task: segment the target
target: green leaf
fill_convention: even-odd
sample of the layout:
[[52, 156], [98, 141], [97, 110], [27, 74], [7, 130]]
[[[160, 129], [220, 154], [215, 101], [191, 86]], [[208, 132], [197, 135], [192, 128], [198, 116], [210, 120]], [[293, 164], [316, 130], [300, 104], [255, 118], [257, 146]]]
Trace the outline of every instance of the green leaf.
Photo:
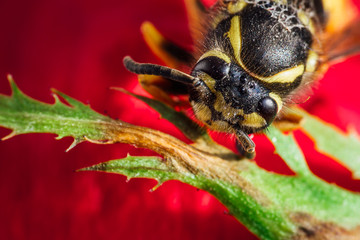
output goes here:
[[118, 160], [114, 160], [102, 163], [89, 167], [83, 168], [78, 171], [99, 171], [113, 173], [121, 174], [126, 176], [130, 179], [131, 178], [149, 178], [157, 180], [160, 184], [168, 180], [177, 179], [181, 178], [180, 174], [176, 173], [168, 167], [162, 159], [158, 157], [137, 157], [127, 156], [126, 158]]
[[303, 111], [299, 111], [301, 115], [305, 118], [304, 125], [303, 123], [302, 128], [309, 137], [314, 141], [316, 149], [321, 153], [337, 160], [344, 165], [350, 169], [353, 173], [354, 178], [360, 179], [360, 142], [359, 137], [355, 133], [346, 135], [339, 129], [334, 126], [327, 123], [323, 121], [316, 117], [310, 115]]
[[[278, 202], [279, 207], [283, 207], [288, 211], [308, 213], [315, 217], [324, 221], [333, 221], [341, 225], [349, 227], [353, 227], [360, 224], [360, 207], [360, 195], [356, 193], [352, 193], [336, 186], [328, 183], [314, 175], [309, 169], [303, 154], [292, 134], [285, 135], [274, 127], [270, 127], [266, 135], [271, 140], [275, 147], [275, 151], [288, 165], [296, 174], [296, 176], [282, 176], [262, 171], [254, 167], [250, 167], [254, 169], [244, 173], [251, 182], [264, 191], [269, 198]], [[321, 127], [324, 128], [328, 131], [327, 127]]]
[[[74, 144], [78, 143], [87, 139], [93, 139], [100, 140], [104, 139], [104, 132], [100, 129], [102, 128], [100, 123], [111, 122], [111, 119], [93, 111], [90, 107], [55, 90], [54, 91], [55, 104], [48, 104], [40, 102], [29, 97], [22, 93], [10, 76], [8, 76], [12, 92], [11, 96], [0, 95], [0, 126], [14, 130], [10, 135], [3, 139], [6, 139], [19, 134], [32, 133], [53, 133], [58, 135], [58, 139], [68, 136], [72, 136], [75, 140]], [[67, 106], [59, 100], [58, 95], [64, 98], [71, 106]]]
[[240, 175], [250, 182], [268, 199], [272, 202], [269, 206], [277, 209], [290, 217], [294, 214], [300, 213], [308, 215], [325, 222], [329, 221], [350, 229], [360, 224], [360, 195], [343, 189], [335, 185], [328, 183], [314, 175], [307, 175], [285, 176], [271, 173], [264, 170], [253, 164], [249, 164], [247, 171], [241, 172]]

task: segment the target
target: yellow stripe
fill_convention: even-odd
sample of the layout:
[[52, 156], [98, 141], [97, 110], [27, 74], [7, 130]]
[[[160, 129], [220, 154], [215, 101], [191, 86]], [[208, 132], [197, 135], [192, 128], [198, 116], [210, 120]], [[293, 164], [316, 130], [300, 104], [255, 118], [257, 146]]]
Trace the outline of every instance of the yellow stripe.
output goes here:
[[306, 71], [309, 72], [315, 72], [317, 67], [318, 61], [318, 55], [315, 51], [311, 50], [310, 49], [308, 56], [306, 66]]
[[[222, 113], [225, 119], [228, 119], [233, 117], [237, 115], [243, 115], [243, 110], [241, 109], [236, 109], [232, 107], [227, 103], [226, 102], [223, 96], [220, 92], [216, 92], [216, 99], [214, 105], [214, 109], [217, 111]], [[226, 115], [223, 114], [226, 113]]]
[[312, 34], [315, 34], [315, 29], [314, 22], [309, 18], [308, 14], [303, 11], [298, 11], [297, 15], [300, 20], [303, 24], [305, 26], [309, 29]]
[[248, 114], [244, 114], [244, 118], [245, 118], [243, 122], [242, 121], [242, 125], [249, 127], [259, 128], [263, 127], [267, 124], [264, 118], [262, 118], [259, 114], [254, 112], [255, 113]]
[[219, 50], [213, 49], [215, 50], [211, 50], [203, 54], [198, 61], [198, 62], [207, 57], [217, 57], [223, 60], [228, 63], [231, 63], [231, 60], [229, 56]]
[[287, 5], [287, 0], [274, 0], [274, 3], [275, 1], [278, 5], [279, 4]]
[[232, 127], [225, 121], [219, 120], [215, 120], [217, 121], [213, 121], [211, 125], [211, 128], [214, 130], [222, 132], [229, 132], [229, 133], [233, 131], [233, 127]]
[[200, 77], [209, 88], [212, 91], [210, 92], [216, 93], [215, 86], [216, 80], [212, 78], [212, 77], [205, 73], [200, 73], [199, 77]]
[[207, 105], [201, 103], [191, 102], [192, 105], [194, 110], [194, 113], [197, 119], [198, 119], [204, 123], [206, 124], [207, 121], [211, 121], [211, 115], [212, 117], [211, 111]]
[[230, 29], [228, 33], [228, 36], [230, 40], [234, 53], [235, 56], [234, 56], [238, 63], [239, 62], [241, 66], [242, 65], [241, 63], [240, 54], [241, 48], [241, 44], [242, 38], [241, 40], [240, 23], [240, 17], [238, 16], [234, 16], [231, 20], [231, 25]]
[[277, 112], [279, 113], [281, 111], [283, 104], [283, 102], [280, 96], [272, 92], [268, 95], [273, 99], [274, 99], [277, 104], [278, 110]]
[[283, 71], [276, 74], [272, 76], [268, 77], [255, 76], [256, 78], [267, 83], [291, 83], [295, 81], [297, 77], [301, 76], [304, 72], [305, 68], [304, 65], [299, 65], [294, 67]]
[[238, 1], [235, 3], [231, 2], [230, 4], [229, 2], [228, 8], [227, 6], [228, 11], [230, 14], [234, 14], [239, 12], [248, 4], [244, 1]]

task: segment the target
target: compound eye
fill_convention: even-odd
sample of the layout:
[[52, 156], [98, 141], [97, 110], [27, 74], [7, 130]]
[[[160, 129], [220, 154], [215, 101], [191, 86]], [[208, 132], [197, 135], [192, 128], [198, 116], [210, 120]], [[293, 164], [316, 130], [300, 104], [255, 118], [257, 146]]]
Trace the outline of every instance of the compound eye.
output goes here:
[[266, 98], [261, 99], [258, 104], [258, 112], [266, 121], [268, 125], [270, 125], [274, 119], [277, 113], [278, 108], [277, 104], [274, 99], [273, 99], [269, 97], [264, 97]]
[[203, 72], [207, 74], [211, 77], [216, 80], [220, 80], [225, 77], [223, 76], [228, 76], [228, 75], [230, 68], [230, 64], [229, 64], [220, 58], [218, 57], [210, 56], [212, 57], [207, 57], [199, 61], [196, 65], [193, 70], [193, 74], [192, 75], [197, 73], [198, 72]]

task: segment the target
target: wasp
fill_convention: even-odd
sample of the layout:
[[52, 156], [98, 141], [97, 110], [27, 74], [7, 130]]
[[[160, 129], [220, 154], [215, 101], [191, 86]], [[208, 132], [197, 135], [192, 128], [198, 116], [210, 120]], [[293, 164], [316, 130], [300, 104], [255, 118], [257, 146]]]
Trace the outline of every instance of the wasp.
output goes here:
[[[147, 43], [170, 67], [147, 63], [137, 63], [129, 57], [124, 57], [124, 65], [130, 71], [140, 75], [142, 86], [156, 98], [168, 99], [167, 94], [172, 93], [180, 94], [187, 93], [196, 118], [212, 130], [235, 134], [241, 153], [248, 158], [254, 157], [255, 145], [249, 135], [263, 131], [276, 119], [281, 117], [286, 105], [293, 102], [298, 96], [303, 94], [309, 86], [325, 72], [331, 62], [353, 54], [360, 50], [360, 21], [355, 20], [353, 9], [349, 1], [315, 0], [221, 0], [208, 9], [198, 0], [185, 0], [193, 27], [197, 30], [192, 32], [197, 51], [192, 53], [166, 39], [149, 23], [145, 23], [142, 28]], [[190, 71], [186, 72], [178, 69], [181, 64], [191, 64]]]

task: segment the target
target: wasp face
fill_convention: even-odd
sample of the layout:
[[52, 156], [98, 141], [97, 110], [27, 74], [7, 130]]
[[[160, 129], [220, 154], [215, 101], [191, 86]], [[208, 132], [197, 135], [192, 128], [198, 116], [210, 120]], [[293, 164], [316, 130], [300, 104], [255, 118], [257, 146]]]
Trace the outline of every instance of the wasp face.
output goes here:
[[245, 72], [242, 68], [235, 63], [215, 56], [203, 57], [197, 64], [192, 71], [193, 76], [199, 79], [190, 92], [191, 101], [197, 118], [215, 130], [226, 131], [242, 130], [247, 133], [251, 133], [256, 132], [265, 128], [273, 121], [278, 111], [278, 107], [276, 102], [270, 95], [270, 91], [265, 86]]

